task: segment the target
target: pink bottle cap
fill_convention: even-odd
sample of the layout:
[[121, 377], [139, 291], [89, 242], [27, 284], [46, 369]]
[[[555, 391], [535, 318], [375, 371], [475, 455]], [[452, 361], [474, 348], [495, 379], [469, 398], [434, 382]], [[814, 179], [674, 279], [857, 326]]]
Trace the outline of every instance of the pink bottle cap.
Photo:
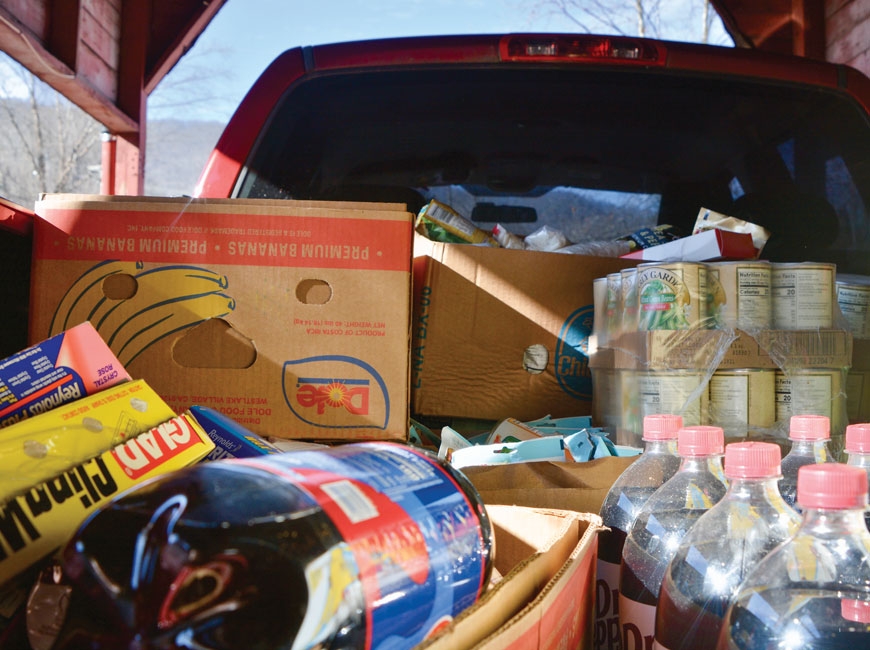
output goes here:
[[670, 414], [653, 414], [644, 416], [643, 423], [643, 440], [657, 441], [658, 440], [672, 440], [677, 438], [679, 429], [682, 428], [683, 420], [681, 416]]
[[843, 599], [841, 602], [841, 616], [847, 620], [860, 623], [870, 623], [870, 601], [857, 600], [853, 599]]
[[866, 471], [862, 468], [839, 463], [818, 463], [799, 467], [797, 483], [797, 503], [803, 508], [847, 509], [866, 507], [868, 499], [868, 479]]
[[795, 415], [790, 418], [789, 437], [792, 440], [809, 441], [816, 441], [830, 439], [830, 420], [827, 416], [817, 415]]
[[858, 424], [852, 424], [847, 426], [845, 432], [845, 451], [849, 453], [870, 453], [870, 423], [862, 423]]
[[721, 427], [700, 425], [681, 428], [678, 433], [677, 451], [680, 456], [705, 456], [713, 454], [722, 454], [724, 450], [724, 432]]
[[775, 477], [781, 475], [781, 451], [779, 445], [771, 443], [749, 441], [745, 442], [731, 443], [725, 446], [724, 471], [727, 478], [756, 478]]

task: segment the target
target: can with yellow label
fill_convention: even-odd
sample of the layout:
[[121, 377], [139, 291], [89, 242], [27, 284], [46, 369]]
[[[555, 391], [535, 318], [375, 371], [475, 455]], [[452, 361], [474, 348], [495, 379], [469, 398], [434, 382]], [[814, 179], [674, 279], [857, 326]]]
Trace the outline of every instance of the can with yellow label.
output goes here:
[[638, 330], [638, 305], [637, 280], [638, 272], [636, 266], [621, 270], [622, 308], [623, 306], [622, 325], [622, 332], [633, 332]]
[[711, 377], [709, 385], [709, 424], [723, 428], [726, 437], [739, 438], [750, 436], [755, 431], [760, 431], [774, 426], [776, 420], [775, 407], [775, 371], [771, 369], [744, 368], [740, 369], [716, 370]]
[[777, 329], [791, 330], [832, 328], [834, 324], [834, 312], [836, 264], [807, 262], [805, 263], [772, 263], [771, 282], [773, 317], [773, 327]]
[[771, 328], [772, 319], [771, 282], [771, 263], [764, 261], [728, 261], [708, 263], [708, 288], [710, 295], [708, 306], [712, 328], [737, 328], [747, 331], [752, 331]]
[[647, 371], [637, 373], [637, 389], [639, 397], [641, 422], [646, 415], [657, 414], [671, 414], [682, 415], [684, 426], [695, 426], [703, 424], [708, 408], [708, 381], [704, 372], [692, 370], [666, 370], [664, 371]]
[[848, 329], [856, 339], [870, 339], [870, 277], [847, 274], [838, 274], [835, 282], [837, 302]]
[[660, 330], [675, 330], [706, 329], [708, 292], [707, 287], [707, 268], [705, 264], [694, 262], [652, 262], [637, 265], [637, 285], [639, 309], [638, 328], [643, 331]]
[[788, 423], [792, 415], [822, 415], [830, 418], [831, 435], [832, 439], [841, 438], [845, 430], [847, 419], [847, 410], [845, 386], [846, 369], [809, 369], [801, 369], [776, 370], [775, 384], [776, 416], [777, 422]]

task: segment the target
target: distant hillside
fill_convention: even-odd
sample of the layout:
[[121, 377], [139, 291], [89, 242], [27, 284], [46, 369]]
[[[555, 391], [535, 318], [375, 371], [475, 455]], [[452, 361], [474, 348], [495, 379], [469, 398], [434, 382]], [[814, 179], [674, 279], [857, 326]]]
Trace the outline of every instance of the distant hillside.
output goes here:
[[161, 120], [148, 123], [146, 139], [145, 194], [155, 196], [171, 196], [188, 195], [192, 193], [200, 173], [217, 141], [225, 125], [219, 122], [207, 122], [176, 120]]

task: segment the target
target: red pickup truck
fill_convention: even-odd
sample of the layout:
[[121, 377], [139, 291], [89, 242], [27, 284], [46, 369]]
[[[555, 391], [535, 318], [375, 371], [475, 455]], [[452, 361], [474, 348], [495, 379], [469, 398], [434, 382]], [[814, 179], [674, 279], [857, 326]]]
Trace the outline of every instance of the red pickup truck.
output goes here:
[[761, 224], [773, 233], [763, 253], [772, 261], [836, 262], [839, 272], [870, 274], [870, 80], [857, 70], [841, 65], [738, 49], [621, 37], [512, 34], [391, 39], [296, 48], [279, 56], [256, 81], [230, 121], [202, 173], [195, 194], [202, 197], [248, 197], [400, 201], [415, 211], [432, 199], [442, 200], [486, 230], [497, 224], [522, 237], [546, 225], [559, 229], [572, 242], [615, 238], [642, 227], [663, 224], [690, 231], [701, 207]]

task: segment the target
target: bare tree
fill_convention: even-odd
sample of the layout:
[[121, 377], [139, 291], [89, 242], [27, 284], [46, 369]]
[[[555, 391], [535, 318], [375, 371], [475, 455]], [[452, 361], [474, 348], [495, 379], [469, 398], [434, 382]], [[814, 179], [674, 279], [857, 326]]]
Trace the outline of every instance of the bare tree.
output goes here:
[[100, 135], [102, 126], [68, 100], [32, 75], [21, 65], [5, 56], [0, 75], [0, 146], [4, 152], [0, 159], [0, 195], [27, 207], [31, 206], [41, 192], [99, 192]]
[[580, 31], [591, 33], [606, 33], [638, 36], [662, 39], [691, 40], [695, 42], [708, 43], [710, 38], [710, 29], [716, 14], [711, 9], [709, 0], [685, 0], [680, 3], [662, 0], [536, 0], [532, 12], [539, 17], [549, 17], [565, 20], [577, 26]]

